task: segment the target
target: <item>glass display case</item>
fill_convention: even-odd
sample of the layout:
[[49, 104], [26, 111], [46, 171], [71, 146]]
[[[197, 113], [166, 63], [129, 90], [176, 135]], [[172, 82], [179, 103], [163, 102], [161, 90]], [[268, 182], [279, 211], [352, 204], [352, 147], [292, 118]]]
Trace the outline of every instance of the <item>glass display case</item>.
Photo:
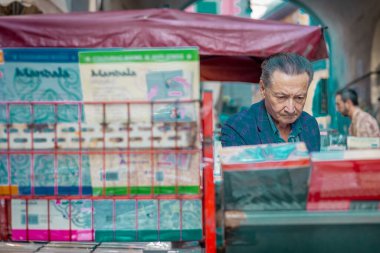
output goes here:
[[[223, 196], [224, 206], [225, 239], [224, 252], [362, 252], [377, 252], [380, 247], [380, 177], [380, 150], [361, 150], [329, 151], [307, 154], [302, 153], [302, 148], [293, 144], [275, 144], [271, 145], [247, 146], [238, 147], [232, 152], [229, 147], [221, 151], [224, 186]], [[249, 160], [244, 154], [251, 154]]]

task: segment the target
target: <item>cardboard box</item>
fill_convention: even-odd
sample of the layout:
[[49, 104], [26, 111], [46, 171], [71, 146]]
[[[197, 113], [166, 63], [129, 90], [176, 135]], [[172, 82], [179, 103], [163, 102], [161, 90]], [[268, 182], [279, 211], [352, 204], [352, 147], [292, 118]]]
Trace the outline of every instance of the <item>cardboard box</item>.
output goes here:
[[347, 148], [350, 149], [376, 149], [380, 148], [380, 138], [372, 137], [361, 137], [347, 136]]
[[194, 241], [202, 239], [202, 209], [201, 200], [192, 200], [99, 200], [94, 201], [95, 239], [97, 241], [159, 241]]
[[[8, 195], [11, 188], [12, 195], [80, 195], [80, 193], [84, 195], [92, 195], [92, 190], [90, 172], [90, 166], [88, 156], [84, 155], [81, 156], [77, 155], [46, 155], [38, 154], [32, 155], [25, 152], [27, 154], [11, 154], [8, 159], [7, 155], [0, 156], [0, 173], [5, 176], [0, 179], [0, 195]], [[11, 185], [8, 181], [8, 170], [11, 170]]]
[[92, 226], [92, 204], [91, 200], [74, 200], [70, 201], [66, 200], [30, 200], [12, 199], [11, 203], [12, 209], [12, 240], [17, 241], [89, 241], [93, 240]]
[[[156, 194], [200, 194], [200, 155], [198, 151], [186, 153], [175, 153], [174, 151], [149, 153], [147, 150], [139, 153], [130, 153], [99, 155], [90, 155], [91, 174], [93, 190], [94, 195]], [[136, 149], [135, 152], [140, 152]]]

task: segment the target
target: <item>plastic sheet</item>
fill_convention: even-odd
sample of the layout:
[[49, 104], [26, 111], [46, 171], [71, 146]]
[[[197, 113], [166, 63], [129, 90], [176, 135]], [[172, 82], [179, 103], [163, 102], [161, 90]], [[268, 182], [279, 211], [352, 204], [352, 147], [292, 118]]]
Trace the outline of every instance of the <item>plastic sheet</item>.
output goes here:
[[328, 57], [327, 51], [322, 29], [318, 27], [296, 25], [270, 21], [217, 15], [210, 15], [191, 13], [170, 9], [151, 9], [143, 10], [85, 13], [78, 13], [47, 15], [35, 15], [25, 16], [21, 19], [13, 17], [0, 17], [0, 47], [57, 47], [80, 48], [104, 48], [117, 47], [122, 48], [195, 46], [199, 48], [201, 57], [201, 80], [256, 82], [259, 82], [260, 63], [263, 58], [275, 53], [284, 52], [293, 52], [301, 54], [312, 60], [316, 60]]
[[225, 148], [221, 151], [221, 156], [224, 180], [224, 201], [226, 210], [255, 211], [282, 210], [300, 210], [305, 209], [308, 189], [308, 181], [310, 170], [310, 163], [309, 156], [304, 143], [299, 143], [295, 144], [290, 143], [286, 144], [277, 144], [250, 146], [231, 147]]
[[35, 199], [26, 201], [21, 199], [12, 199], [12, 221], [11, 228], [12, 240], [17, 241], [95, 241], [99, 242], [110, 241], [128, 242], [139, 241], [192, 241], [201, 240], [203, 235], [202, 214], [202, 202], [197, 199], [168, 199], [116, 200], [93, 200], [89, 199], [71, 200], [51, 200]]
[[310, 210], [378, 210], [380, 206], [380, 150], [350, 150], [348, 151], [332, 151], [328, 152], [312, 153], [312, 162], [313, 170], [311, 175], [307, 208]]

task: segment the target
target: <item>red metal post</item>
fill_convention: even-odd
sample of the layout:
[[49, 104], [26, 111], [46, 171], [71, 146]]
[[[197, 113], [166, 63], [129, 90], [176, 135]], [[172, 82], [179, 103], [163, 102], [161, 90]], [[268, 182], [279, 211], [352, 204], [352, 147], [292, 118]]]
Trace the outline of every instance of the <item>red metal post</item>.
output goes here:
[[202, 115], [203, 137], [203, 161], [205, 165], [203, 172], [204, 196], [203, 202], [204, 206], [204, 212], [203, 216], [204, 222], [204, 227], [205, 243], [206, 253], [216, 253], [216, 227], [215, 204], [215, 188], [213, 174], [213, 103], [212, 92], [204, 92], [203, 95]]

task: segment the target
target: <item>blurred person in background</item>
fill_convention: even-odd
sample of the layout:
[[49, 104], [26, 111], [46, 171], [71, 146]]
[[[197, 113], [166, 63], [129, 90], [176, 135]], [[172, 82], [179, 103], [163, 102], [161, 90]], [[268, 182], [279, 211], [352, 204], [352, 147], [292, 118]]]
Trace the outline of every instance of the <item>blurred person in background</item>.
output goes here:
[[375, 118], [368, 113], [360, 109], [358, 102], [358, 96], [356, 91], [352, 89], [347, 88], [339, 90], [336, 94], [336, 105], [337, 109], [342, 115], [351, 118], [351, 124], [349, 128], [349, 135], [357, 137], [380, 137], [380, 133], [378, 124]]
[[308, 88], [313, 78], [313, 71], [311, 63], [304, 57], [293, 53], [280, 53], [269, 57], [261, 64], [262, 72], [260, 79], [260, 92], [263, 98], [260, 102], [254, 104], [248, 109], [240, 112], [229, 118], [222, 128], [221, 142], [223, 146], [253, 145], [271, 143], [296, 142], [304, 141], [309, 151], [320, 151], [320, 133], [316, 119], [307, 113], [303, 111], [306, 100]]

